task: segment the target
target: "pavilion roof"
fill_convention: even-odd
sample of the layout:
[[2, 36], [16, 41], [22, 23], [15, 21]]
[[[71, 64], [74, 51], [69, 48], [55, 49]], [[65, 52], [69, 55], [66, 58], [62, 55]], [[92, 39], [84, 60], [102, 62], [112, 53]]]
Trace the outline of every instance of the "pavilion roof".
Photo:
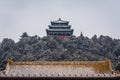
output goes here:
[[54, 25], [47, 25], [50, 27], [71, 27], [71, 25], [64, 25], [60, 26], [62, 25], [56, 25], [58, 26]]
[[60, 18], [58, 20], [52, 21], [50, 22], [53, 23], [68, 23], [70, 21], [65, 21]]
[[48, 31], [73, 31], [73, 29], [45, 29]]

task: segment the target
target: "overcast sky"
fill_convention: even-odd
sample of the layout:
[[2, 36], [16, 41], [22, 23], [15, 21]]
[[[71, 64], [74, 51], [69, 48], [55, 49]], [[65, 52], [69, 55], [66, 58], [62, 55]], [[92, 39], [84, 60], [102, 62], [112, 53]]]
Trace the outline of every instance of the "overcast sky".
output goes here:
[[5, 38], [11, 38], [17, 41], [19, 40], [20, 36], [23, 32], [27, 32], [30, 35], [46, 36], [46, 32], [45, 29], [49, 27], [47, 26], [50, 25], [50, 21], [57, 20], [58, 20], [59, 17], [63, 19], [64, 20], [70, 21], [70, 25], [71, 23], [73, 30], [74, 28], [74, 35], [79, 36], [82, 31], [84, 36], [92, 37], [94, 34], [101, 35], [107, 35], [113, 38], [119, 38], [120, 40], [120, 0], [0, 0], [0, 41], [2, 41], [4, 37]]

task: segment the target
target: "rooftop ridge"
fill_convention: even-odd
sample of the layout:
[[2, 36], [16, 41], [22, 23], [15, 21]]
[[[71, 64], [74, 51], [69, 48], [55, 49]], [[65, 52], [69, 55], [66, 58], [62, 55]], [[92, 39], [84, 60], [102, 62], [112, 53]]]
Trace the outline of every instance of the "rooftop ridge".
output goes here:
[[105, 60], [103, 61], [10, 61], [7, 63], [11, 64], [15, 64], [19, 65], [20, 64], [22, 65], [25, 64], [29, 65], [42, 64], [46, 65], [44, 64], [49, 65], [51, 64], [52, 65], [75, 65], [73, 64], [77, 65], [81, 65], [79, 64], [84, 65], [93, 64], [98, 63], [96, 64], [101, 63], [105, 63], [107, 61]]

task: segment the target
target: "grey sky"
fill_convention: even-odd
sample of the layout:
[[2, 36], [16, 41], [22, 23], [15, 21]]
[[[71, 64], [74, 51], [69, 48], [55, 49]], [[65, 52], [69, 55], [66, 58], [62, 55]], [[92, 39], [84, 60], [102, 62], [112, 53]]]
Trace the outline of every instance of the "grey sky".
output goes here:
[[52, 20], [57, 20], [59, 17], [63, 19], [64, 20], [68, 20], [74, 29], [74, 35], [79, 36], [81, 31], [86, 36], [91, 37], [95, 34], [100, 35], [107, 35], [113, 38], [120, 38], [120, 0], [0, 0], [0, 40], [1, 42], [3, 38], [11, 38], [17, 41], [19, 40], [20, 36], [23, 32], [27, 32], [29, 35], [33, 35], [46, 36], [46, 34], [45, 29], [49, 27], [48, 26]]

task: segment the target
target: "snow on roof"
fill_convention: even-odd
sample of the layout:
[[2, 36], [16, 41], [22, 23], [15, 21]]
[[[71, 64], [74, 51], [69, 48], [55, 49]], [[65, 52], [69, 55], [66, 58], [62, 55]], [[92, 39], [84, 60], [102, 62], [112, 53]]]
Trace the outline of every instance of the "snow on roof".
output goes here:
[[22, 77], [77, 77], [75, 76], [80, 77], [100, 76], [100, 75], [104, 77], [105, 75], [108, 76], [109, 76], [110, 73], [112, 73], [112, 70], [109, 59], [104, 61], [39, 61], [23, 62], [22, 61], [20, 62], [8, 61], [6, 68], [4, 71], [4, 73], [0, 75], [0, 76], [11, 77], [11, 76], [14, 77], [19, 77], [17, 76]]
[[51, 23], [68, 23], [70, 21], [65, 21], [60, 18], [59, 19], [55, 21], [51, 21]]

